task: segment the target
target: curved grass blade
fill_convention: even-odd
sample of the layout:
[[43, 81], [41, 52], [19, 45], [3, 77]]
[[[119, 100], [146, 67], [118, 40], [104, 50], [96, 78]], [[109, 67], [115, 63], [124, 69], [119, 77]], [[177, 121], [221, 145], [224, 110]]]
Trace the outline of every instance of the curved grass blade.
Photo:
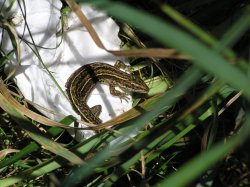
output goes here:
[[[170, 46], [187, 55], [192, 58], [193, 64], [204, 70], [209, 73], [232, 85], [239, 90], [243, 90], [243, 94], [250, 100], [250, 93], [249, 80], [247, 75], [236, 67], [231, 64], [225, 59], [216, 52], [216, 50], [205, 45], [190, 35], [182, 31], [172, 24], [164, 21], [161, 19], [153, 16], [149, 14], [144, 11], [133, 8], [119, 2], [101, 1], [93, 0], [95, 1], [89, 1], [94, 5], [105, 10], [112, 15], [119, 19], [137, 27], [143, 32], [153, 37], [161, 43], [165, 45]], [[133, 19], [136, 17], [138, 19]], [[123, 12], [122, 14], [119, 12]]]
[[45, 134], [44, 134], [36, 127], [25, 117], [20, 114], [9, 102], [1, 93], [0, 95], [0, 107], [6, 111], [16, 122], [18, 124], [23, 128], [24, 128], [30, 137], [40, 144], [46, 149], [56, 154], [61, 156], [66, 159], [75, 164], [81, 164], [83, 161], [77, 156], [59, 144], [47, 138]]
[[19, 43], [19, 40], [18, 35], [16, 31], [13, 27], [13, 26], [10, 25], [6, 19], [1, 16], [3, 15], [0, 15], [0, 19], [4, 27], [8, 33], [10, 37], [12, 45], [16, 54], [17, 63], [20, 65], [21, 63], [20, 59], [21, 51]]
[[[127, 125], [123, 129], [119, 131], [121, 134], [129, 136], [135, 129], [139, 129], [143, 128], [145, 124], [166, 110], [174, 103], [181, 98], [186, 91], [197, 81], [198, 81], [201, 75], [200, 70], [199, 72], [196, 68], [192, 68], [186, 72], [180, 79], [178, 84], [173, 89], [166, 93], [162, 99], [157, 102], [154, 106], [154, 110], [148, 111], [150, 112], [145, 113], [137, 118], [124, 124]], [[74, 169], [71, 176], [70, 174], [63, 183], [64, 186], [70, 186], [78, 184], [80, 181], [94, 173], [95, 169], [104, 163], [106, 159], [109, 159], [112, 155], [113, 151], [120, 148], [124, 138], [118, 137], [115, 142], [111, 145], [105, 148], [97, 154], [90, 160], [89, 159], [88, 164], [84, 164], [80, 167]]]
[[[67, 160], [62, 160], [60, 156], [55, 156], [55, 157], [44, 162], [34, 167], [28, 169], [22, 172], [17, 175], [9, 177], [5, 179], [0, 179], [1, 187], [4, 186], [9, 186], [26, 179], [27, 179], [28, 176], [30, 180], [31, 179], [41, 176], [61, 167], [67, 164]], [[111, 140], [115, 137], [112, 132], [108, 132], [104, 133], [102, 132], [86, 140], [78, 145], [75, 146], [71, 149], [72, 151], [82, 155], [83, 158], [88, 159], [93, 155], [93, 150], [97, 150], [99, 146], [100, 147], [106, 145], [106, 142], [110, 141], [107, 139], [111, 139]]]
[[[148, 131], [141, 133], [136, 139], [134, 143], [133, 141], [133, 146], [120, 155], [119, 156], [118, 160], [123, 160], [128, 157], [129, 157], [125, 162], [121, 164], [120, 161], [116, 168], [114, 172], [105, 183], [105, 185], [109, 186], [113, 184], [116, 180], [127, 172], [129, 172], [131, 167], [137, 162], [139, 161], [141, 154], [140, 150], [143, 150], [143, 154], [147, 154], [151, 153], [149, 157], [145, 159], [145, 163], [149, 162], [156, 158], [162, 152], [167, 150], [171, 146], [178, 140], [189, 132], [213, 114], [214, 113], [210, 113], [211, 107], [207, 108], [199, 108], [201, 115], [196, 114], [195, 116], [191, 113], [196, 107], [201, 105], [208, 99], [217, 92], [218, 87], [222, 87], [220, 83], [217, 85], [213, 85], [205, 91], [203, 95], [189, 107], [185, 111], [181, 112], [175, 116], [172, 120], [159, 124]], [[222, 96], [224, 98], [228, 97], [232, 92], [228, 92]], [[221, 101], [218, 101], [218, 106]], [[137, 149], [137, 154], [135, 151]], [[114, 159], [111, 161], [114, 162]], [[132, 153], [134, 152], [134, 156]], [[196, 119], [199, 118], [199, 120]]]
[[[10, 165], [23, 158], [29, 154], [38, 150], [40, 147], [37, 143], [33, 142], [32, 141], [29, 145], [25, 146], [22, 150], [11, 157], [5, 160], [1, 161], [0, 162], [0, 169], [6, 166]], [[60, 134], [63, 130], [63, 129], [57, 127], [53, 127], [48, 130], [48, 134], [53, 137], [54, 137]], [[61, 123], [66, 125], [70, 125], [75, 119], [70, 116], [69, 116], [65, 118], [59, 123]]]
[[186, 186], [191, 182], [197, 178], [200, 174], [205, 172], [208, 168], [210, 168], [217, 162], [224, 157], [239, 145], [243, 143], [249, 136], [250, 132], [250, 124], [249, 126], [250, 120], [250, 115], [249, 111], [246, 115], [246, 119], [247, 118], [245, 122], [240, 130], [239, 134], [236, 135], [229, 139], [226, 143], [223, 141], [214, 146], [210, 149], [209, 150], [204, 152], [200, 155], [190, 161], [181, 168], [177, 172], [173, 174], [169, 177], [158, 184], [155, 186], [163, 186], [182, 187]]
[[17, 111], [23, 115], [24, 115], [42, 124], [50, 126], [53, 126], [65, 128], [75, 128], [73, 127], [67, 126], [59, 123], [43, 116], [32, 111], [28, 109], [20, 104], [13, 98], [4, 84], [2, 79], [0, 77], [0, 94], [1, 92], [3, 96], [8, 99], [8, 101]]

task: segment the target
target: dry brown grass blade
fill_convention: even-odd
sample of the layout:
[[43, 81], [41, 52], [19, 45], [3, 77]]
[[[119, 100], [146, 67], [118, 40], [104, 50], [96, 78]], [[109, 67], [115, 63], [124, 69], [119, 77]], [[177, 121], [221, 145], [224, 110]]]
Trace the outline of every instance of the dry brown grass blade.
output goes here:
[[[40, 111], [44, 111], [54, 115], [55, 116], [56, 116], [62, 119], [63, 118], [67, 117], [68, 116], [55, 112], [57, 111], [50, 110], [42, 106], [37, 104], [37, 103], [32, 102], [32, 101], [27, 99], [22, 96], [21, 96], [10, 90], [8, 90], [9, 93], [14, 96], [20, 99], [27, 104], [28, 103]], [[87, 126], [91, 126], [89, 127], [95, 126], [94, 124], [85, 122], [80, 120], [75, 120], [79, 123], [83, 124]], [[72, 127], [72, 128], [81, 130], [83, 128], [81, 127]], [[21, 94], [20, 90], [17, 89], [16, 91], [20, 92]], [[25, 105], [24, 103], [25, 107], [28, 107]]]
[[158, 101], [163, 95], [164, 94], [159, 94], [148, 99], [137, 106], [122, 114], [116, 117], [115, 117], [108, 121], [104, 123], [97, 126], [95, 126], [83, 128], [83, 130], [100, 130], [110, 128], [132, 119], [141, 115], [141, 114], [151, 110], [154, 105], [154, 103]]
[[136, 57], [146, 57], [151, 58], [155, 57], [160, 58], [169, 58], [185, 60], [191, 59], [186, 56], [186, 55], [179, 53], [175, 50], [173, 49], [155, 48], [147, 48], [143, 49], [139, 49], [125, 50], [116, 51], [110, 50], [106, 50], [116, 56]]
[[19, 152], [19, 150], [15, 149], [3, 149], [5, 150], [1, 150], [0, 153], [0, 160], [4, 159], [8, 154]]
[[72, 127], [61, 124], [43, 116], [36, 113], [28, 109], [24, 106], [18, 103], [12, 96], [9, 91], [4, 84], [2, 79], [0, 79], [0, 92], [15, 108], [15, 109], [23, 115], [31, 119], [47, 126], [59, 127], [66, 128], [70, 128], [82, 130], [99, 130], [114, 126], [134, 118], [138, 116], [143, 112], [141, 111], [147, 111], [151, 109], [148, 107], [148, 104], [154, 102], [155, 98], [159, 97], [159, 95], [151, 98], [142, 103], [136, 107], [128, 111], [121, 115], [116, 117], [109, 121], [99, 125], [98, 126], [78, 120], [78, 122], [87, 126], [86, 128]]
[[[96, 45], [105, 50], [117, 56], [150, 57], [154, 57], [182, 59], [189, 59], [184, 55], [179, 53], [173, 49], [155, 48], [139, 49], [127, 50], [115, 51], [106, 49], [96, 32], [89, 21], [83, 13], [80, 8], [80, 6], [73, 1], [67, 0], [68, 5], [75, 13], [77, 15], [81, 22], [86, 28], [90, 34]], [[6, 99], [8, 99], [13, 106], [23, 115], [28, 117], [33, 120], [45, 125], [50, 126], [55, 126], [65, 128], [76, 128], [74, 127], [66, 126], [36, 113], [19, 104], [11, 95], [1, 79], [0, 80], [0, 91]], [[78, 129], [85, 129], [98, 130], [113, 126], [119, 124], [128, 120], [136, 117], [140, 115], [142, 110], [146, 110], [145, 105], [150, 102], [153, 101], [154, 97], [151, 98], [140, 105], [136, 108], [134, 108], [123, 114], [107, 122], [97, 126], [96, 126], [80, 121], [84, 124], [91, 127], [83, 128], [77, 128]]]
[[4, 84], [3, 80], [1, 78], [0, 81], [0, 92], [15, 108], [15, 109], [23, 115], [28, 117], [33, 120], [45, 125], [49, 126], [53, 126], [65, 128], [75, 128], [73, 127], [67, 126], [60, 123], [54, 121], [36, 113], [28, 109], [20, 104], [13, 98]]
[[0, 93], [0, 107], [7, 112], [14, 121], [24, 130], [25, 130], [29, 137], [34, 140], [38, 143], [45, 149], [68, 160], [69, 161], [74, 164], [82, 164], [83, 160], [78, 156], [64, 147], [59, 143], [58, 143], [51, 139], [50, 135], [49, 135], [41, 130], [36, 126], [32, 124], [32, 123], [28, 118], [24, 116], [15, 109], [11, 102]]
[[183, 54], [181, 54], [175, 50], [174, 49], [156, 48], [139, 49], [133, 50], [124, 50], [116, 51], [107, 49], [104, 45], [93, 27], [87, 18], [81, 10], [79, 5], [72, 0], [66, 0], [67, 3], [72, 10], [77, 16], [83, 25], [84, 25], [91, 36], [93, 40], [96, 44], [99, 47], [116, 56], [120, 56], [137, 57], [155, 57], [164, 58], [183, 59], [189, 59], [188, 57]]
[[97, 46], [103, 49], [106, 49], [95, 30], [92, 26], [91, 24], [81, 10], [80, 6], [78, 4], [71, 0], [66, 0], [67, 3], [73, 12], [77, 15], [81, 22], [86, 28], [87, 30], [90, 34], [92, 38], [95, 42]]

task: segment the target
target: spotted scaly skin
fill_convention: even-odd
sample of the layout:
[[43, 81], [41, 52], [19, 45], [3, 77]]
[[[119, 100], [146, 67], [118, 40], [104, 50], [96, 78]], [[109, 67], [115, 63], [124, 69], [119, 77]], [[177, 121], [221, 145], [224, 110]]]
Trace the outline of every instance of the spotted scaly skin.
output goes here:
[[76, 70], [68, 79], [66, 85], [66, 91], [75, 111], [81, 116], [82, 120], [96, 125], [102, 123], [99, 117], [98, 117], [101, 111], [101, 106], [97, 105], [91, 108], [87, 104], [87, 99], [90, 94], [98, 82], [109, 85], [111, 94], [119, 97], [126, 100], [126, 94], [115, 89], [115, 85], [128, 91], [140, 93], [148, 93], [148, 88], [144, 81], [138, 77], [127, 73], [121, 70], [121, 68], [125, 68], [127, 66], [121, 61], [117, 61], [115, 66], [103, 63], [97, 62], [85, 65]]

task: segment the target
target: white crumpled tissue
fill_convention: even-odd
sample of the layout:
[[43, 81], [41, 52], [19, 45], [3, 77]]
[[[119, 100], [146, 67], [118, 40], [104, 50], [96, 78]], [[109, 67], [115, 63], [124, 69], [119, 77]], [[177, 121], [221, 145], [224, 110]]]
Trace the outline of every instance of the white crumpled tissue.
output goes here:
[[[0, 5], [3, 9], [2, 14], [11, 21], [19, 36], [21, 51], [21, 66], [17, 65], [16, 55], [10, 60], [13, 61], [6, 66], [6, 73], [10, 72], [14, 67], [16, 70], [13, 79], [26, 99], [31, 101], [47, 109], [63, 115], [72, 115], [80, 119], [79, 115], [75, 113], [69, 101], [58, 89], [39, 61], [38, 58], [30, 48], [34, 48], [33, 42], [29, 33], [30, 32], [39, 52], [41, 58], [63, 90], [65, 91], [65, 84], [69, 76], [78, 68], [86, 64], [96, 62], [102, 62], [114, 64], [117, 58], [104, 50], [97, 47], [84, 26], [80, 22], [77, 17], [73, 12], [68, 15], [66, 24], [64, 26], [65, 32], [62, 36], [58, 36], [57, 32], [61, 29], [60, 12], [62, 5], [60, 0], [36, 0], [16, 1], [10, 12], [6, 12], [7, 8], [10, 4], [11, 0], [0, 0]], [[116, 23], [102, 12], [92, 8], [90, 5], [81, 5], [81, 9], [90, 21], [107, 49], [116, 50], [120, 50], [121, 41], [118, 37], [119, 28]], [[107, 85], [97, 85], [88, 100], [88, 105], [91, 107], [98, 104], [102, 105], [102, 111], [99, 117], [102, 121], [106, 121], [130, 109], [132, 104], [130, 96], [128, 102], [122, 101], [117, 97], [112, 96]], [[6, 54], [13, 50], [10, 38], [7, 32], [2, 29], [0, 31], [1, 36], [0, 41], [3, 50]], [[79, 141], [90, 137], [94, 135], [94, 131], [73, 130], [69, 133]], [[53, 120], [59, 121], [62, 118], [40, 109], [43, 114]], [[26, 16], [27, 29], [22, 13], [21, 8]], [[25, 2], [25, 10], [24, 7], [23, 2]], [[29, 42], [30, 47], [26, 44]]]

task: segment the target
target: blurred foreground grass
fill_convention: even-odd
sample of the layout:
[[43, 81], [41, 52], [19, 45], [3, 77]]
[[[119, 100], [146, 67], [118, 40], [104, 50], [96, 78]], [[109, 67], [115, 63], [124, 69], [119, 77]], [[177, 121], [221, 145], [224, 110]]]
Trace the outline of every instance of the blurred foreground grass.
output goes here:
[[[126, 45], [132, 47], [141, 47], [140, 43], [149, 48], [154, 47], [164, 47], [173, 48], [188, 56], [191, 60], [181, 60], [150, 58], [131, 58], [132, 63], [151, 63], [154, 68], [150, 69], [153, 76], [161, 75], [173, 84], [172, 88], [160, 95], [146, 105], [150, 110], [135, 118], [116, 127], [111, 130], [103, 131], [91, 138], [80, 143], [75, 142], [59, 127], [46, 128], [43, 133], [27, 119], [18, 113], [3, 95], [0, 95], [0, 105], [7, 112], [1, 111], [0, 139], [2, 143], [1, 150], [14, 149], [21, 149], [18, 153], [10, 154], [0, 161], [1, 178], [0, 182], [2, 186], [17, 184], [47, 185], [54, 182], [58, 185], [67, 186], [122, 186], [222, 186], [240, 186], [249, 185], [249, 167], [250, 163], [247, 143], [250, 132], [249, 117], [250, 84], [248, 72], [249, 64], [246, 59], [249, 59], [249, 38], [250, 10], [247, 1], [228, 1], [224, 0], [219, 2], [211, 0], [201, 1], [168, 1], [168, 5], [160, 1], [123, 1], [125, 2], [102, 0], [90, 0], [91, 4], [105, 11], [120, 22], [127, 23], [135, 32], [137, 37], [128, 37], [125, 31], [121, 31], [121, 37]], [[59, 138], [58, 145], [52, 140], [62, 133], [67, 137], [68, 143]], [[78, 157], [85, 161], [82, 165], [70, 165], [63, 157], [76, 164]], [[45, 148], [30, 140], [29, 137], [35, 141], [41, 141], [48, 142]], [[75, 120], [69, 117], [61, 122], [66, 125]], [[134, 138], [129, 138], [129, 134], [139, 132]], [[5, 62], [6, 57], [2, 55], [1, 63]], [[76, 156], [73, 162], [71, 153]], [[65, 147], [71, 151], [64, 152]], [[15, 124], [24, 124], [19, 127]]]

